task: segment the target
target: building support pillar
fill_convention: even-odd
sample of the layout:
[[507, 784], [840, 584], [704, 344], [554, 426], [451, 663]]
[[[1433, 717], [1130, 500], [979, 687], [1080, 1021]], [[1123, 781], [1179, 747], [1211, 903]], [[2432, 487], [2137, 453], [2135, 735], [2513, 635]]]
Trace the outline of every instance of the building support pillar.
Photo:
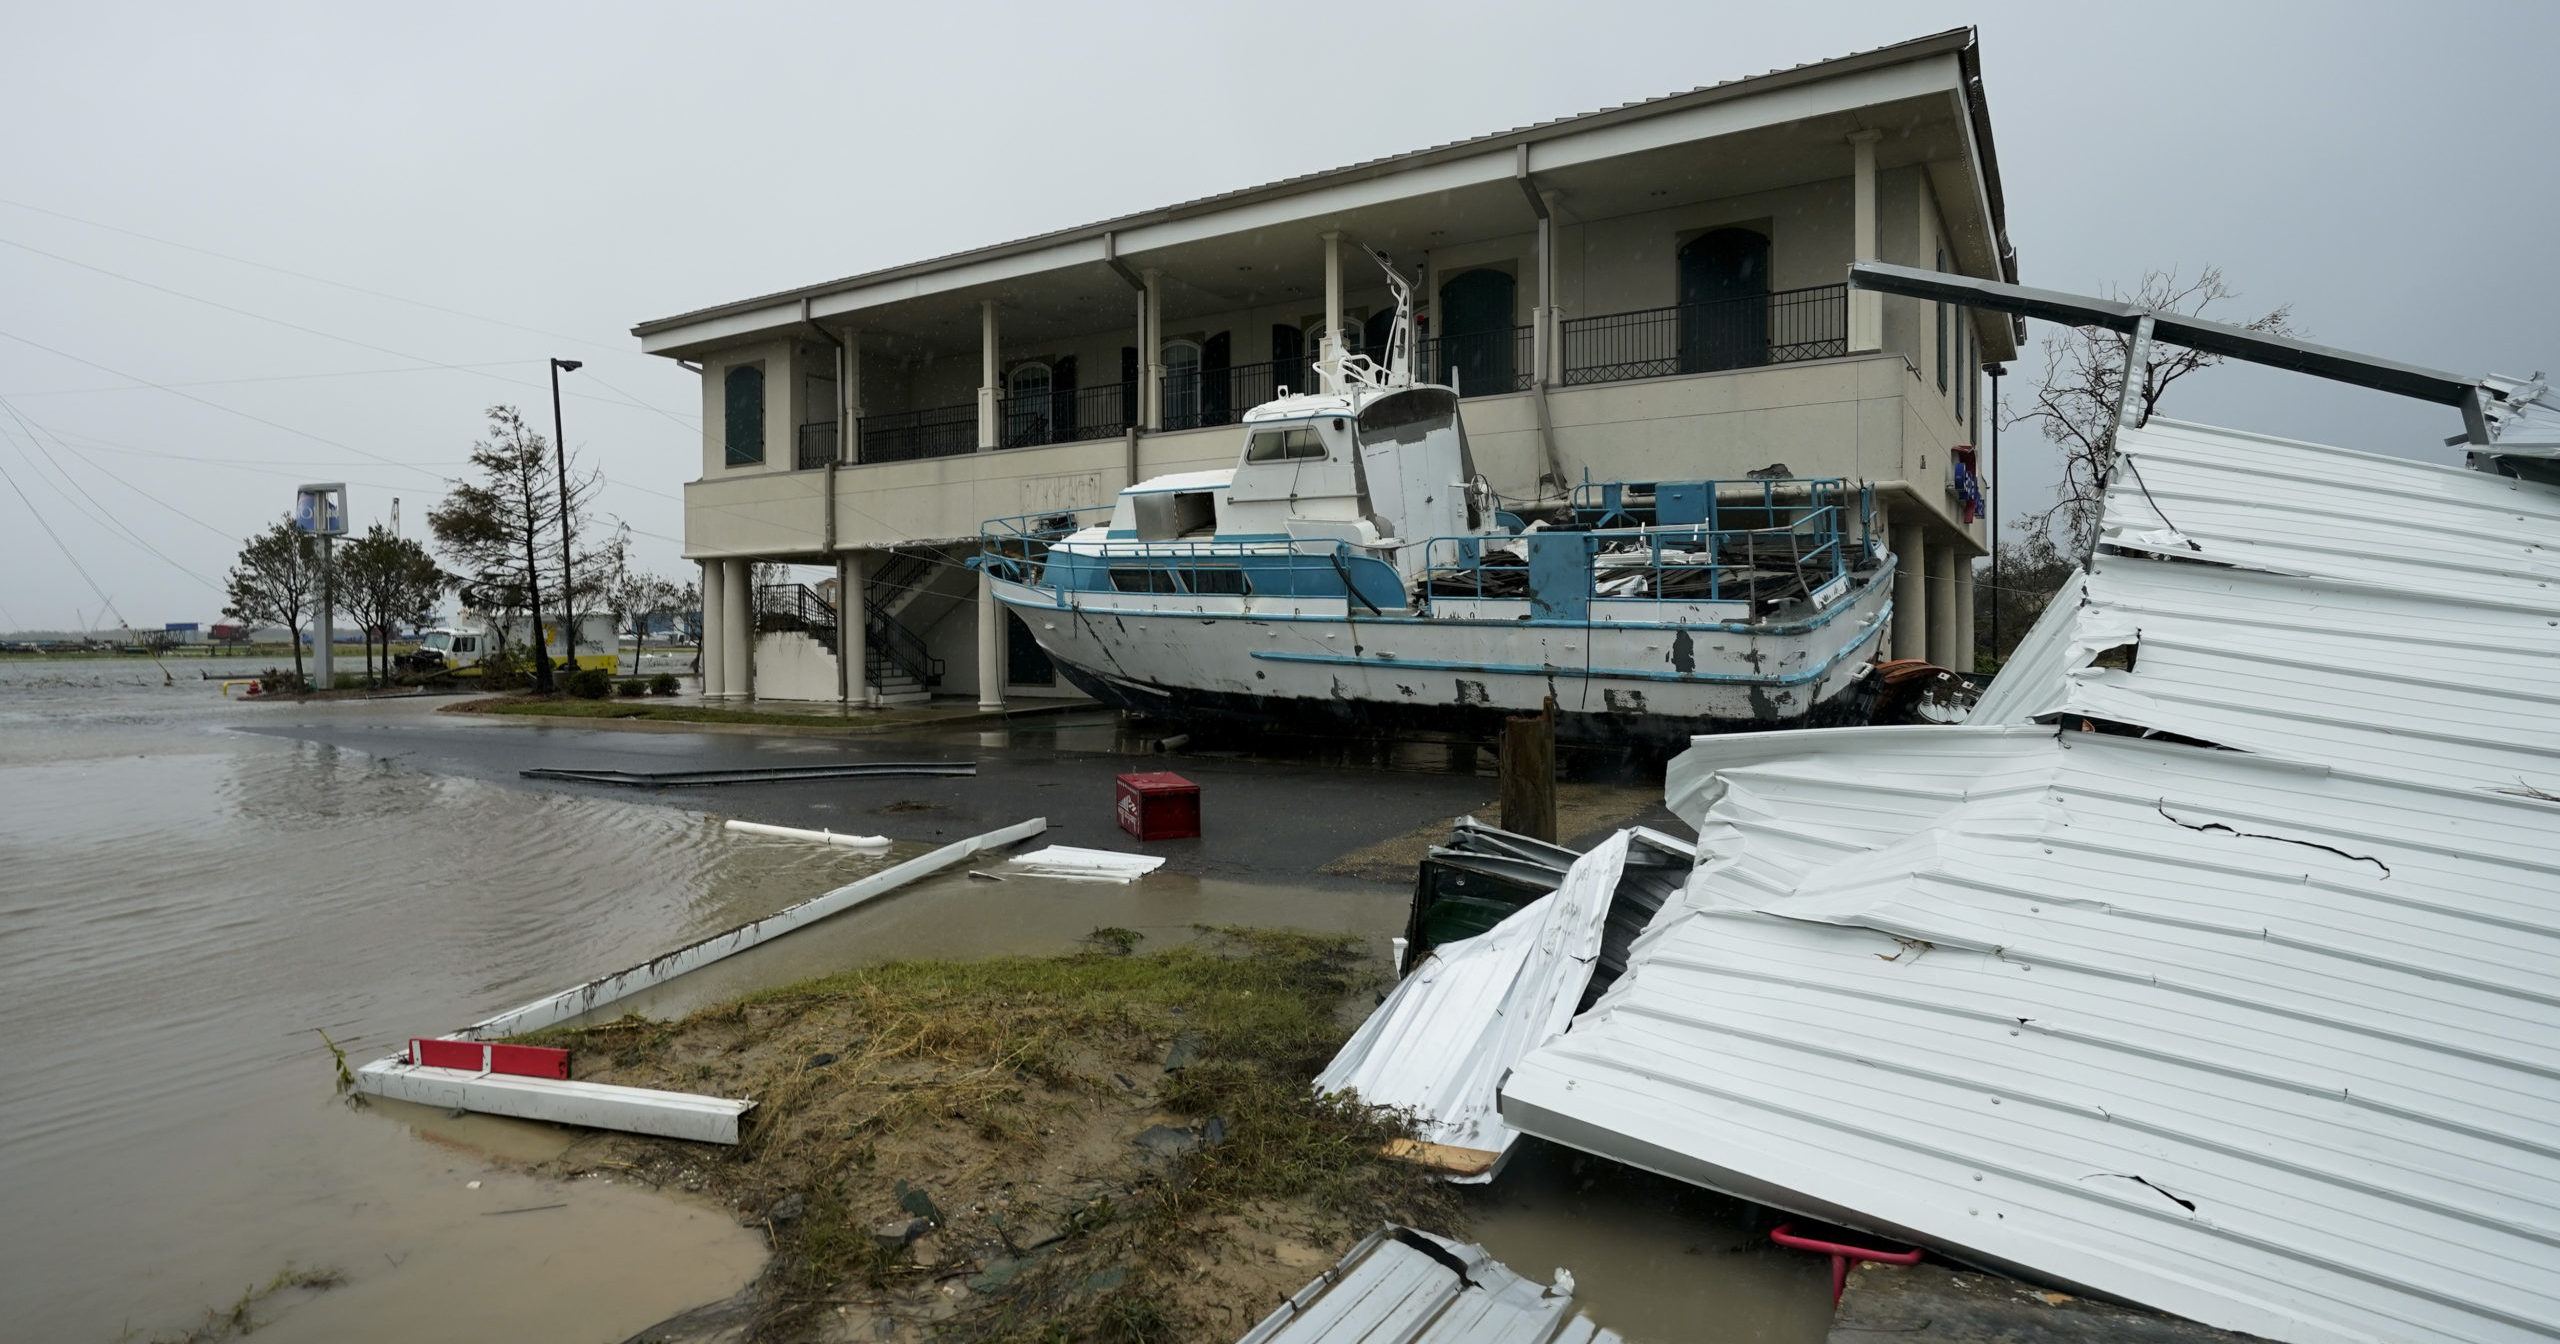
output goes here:
[[1321, 235], [1324, 243], [1324, 275], [1325, 281], [1324, 332], [1319, 351], [1320, 366], [1330, 377], [1317, 391], [1331, 387], [1330, 379], [1339, 377], [1344, 304], [1339, 231], [1326, 231]]
[[1955, 661], [1945, 664], [1957, 671], [1969, 674], [1975, 670], [1976, 630], [1976, 578], [1974, 557], [1954, 552], [1954, 564], [1952, 602], [1955, 643], [1952, 651]]
[[994, 595], [992, 575], [983, 569], [978, 572], [977, 623], [978, 708], [984, 713], [1004, 710], [1005, 666], [1003, 641], [1004, 629], [1002, 610]]
[[989, 299], [981, 301], [982, 319], [982, 377], [978, 392], [978, 451], [992, 451], [1001, 445], [999, 362], [999, 331], [995, 300]]
[[1927, 610], [1924, 533], [1915, 508], [1908, 509], [1912, 516], [1905, 520], [1906, 506], [1895, 506], [1891, 535], [1896, 567], [1893, 594], [1895, 611], [1892, 626], [1892, 656], [1897, 659], [1927, 659]]
[[1556, 227], [1552, 211], [1554, 194], [1540, 191], [1536, 239], [1537, 255], [1537, 303], [1532, 326], [1534, 380], [1542, 386], [1561, 382], [1560, 326], [1557, 319], [1555, 288]]
[[752, 654], [756, 623], [755, 597], [752, 587], [753, 560], [733, 557], [724, 562], [723, 670], [725, 683], [724, 699], [751, 700], [754, 694], [754, 674]]
[[1928, 661], [1942, 667], [1957, 668], [1957, 650], [1955, 583], [1956, 553], [1953, 545], [1942, 543], [1927, 547], [1927, 605], [1926, 640]]
[[862, 706], [870, 703], [867, 679], [867, 567], [865, 554], [859, 551], [843, 551], [836, 556], [838, 633], [837, 650], [840, 672], [840, 701], [847, 706]]
[[1158, 269], [1147, 269], [1142, 272], [1144, 287], [1141, 299], [1141, 355], [1144, 381], [1142, 389], [1142, 427], [1150, 432], [1162, 429], [1163, 341], [1161, 335], [1161, 290]]
[[713, 702], [725, 698], [727, 690], [724, 659], [727, 612], [725, 582], [725, 560], [707, 559], [700, 563], [700, 628], [698, 656], [701, 670], [701, 695], [704, 701]]
[[[1847, 137], [1853, 149], [1853, 259], [1860, 261], [1878, 261], [1878, 205], [1874, 148], [1882, 133], [1871, 129], [1858, 131]], [[1883, 295], [1877, 291], [1853, 289], [1848, 294], [1847, 349], [1852, 353], [1882, 350], [1883, 335]]]

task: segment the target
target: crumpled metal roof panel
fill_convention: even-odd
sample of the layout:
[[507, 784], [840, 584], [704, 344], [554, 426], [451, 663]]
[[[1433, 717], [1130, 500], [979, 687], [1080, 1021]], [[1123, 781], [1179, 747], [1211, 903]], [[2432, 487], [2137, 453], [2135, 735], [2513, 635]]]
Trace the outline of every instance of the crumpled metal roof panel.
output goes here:
[[1239, 1344], [1542, 1344], [1619, 1344], [1619, 1337], [1573, 1312], [1570, 1279], [1561, 1277], [1555, 1288], [1544, 1288], [1517, 1275], [1480, 1247], [1391, 1226], [1364, 1239], [1333, 1267], [1290, 1298], [1239, 1340]]
[[[2130, 434], [2106, 504], [2108, 541], [2081, 593], [2055, 606], [1964, 728], [1846, 729], [1701, 740], [1671, 767], [1668, 799], [1700, 828], [1700, 864], [1683, 896], [1640, 940], [1626, 976], [1566, 1033], [1525, 1059], [1502, 1088], [1503, 1117], [1525, 1131], [1783, 1207], [1942, 1247], [1962, 1257], [2284, 1341], [2560, 1339], [2560, 798], [2560, 733], [2547, 669], [2560, 663], [2560, 490], [2490, 476], [2216, 430], [2157, 424]], [[2095, 666], [2096, 654], [2131, 645], [2131, 668]]]
[[2227, 752], [2052, 728], [1834, 731], [1838, 749], [1720, 771], [1688, 903], [1650, 932], [1630, 973], [1566, 1034], [1525, 1059], [1502, 1089], [1505, 1118], [1525, 1131], [1736, 1193], [2233, 1328], [2284, 1340], [2550, 1338], [2560, 1323], [2560, 921], [2552, 850], [2560, 804], [2475, 790], [2420, 788]]

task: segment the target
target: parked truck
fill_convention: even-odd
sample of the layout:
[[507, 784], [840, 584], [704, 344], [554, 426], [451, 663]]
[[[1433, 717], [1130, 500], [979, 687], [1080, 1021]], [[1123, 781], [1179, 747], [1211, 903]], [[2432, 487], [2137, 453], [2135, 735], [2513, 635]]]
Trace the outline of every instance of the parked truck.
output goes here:
[[[419, 650], [400, 659], [403, 669], [420, 672], [448, 671], [457, 675], [479, 675], [480, 665], [500, 648], [498, 622], [480, 614], [466, 611], [451, 625], [434, 627], [423, 632]], [[620, 650], [618, 624], [610, 614], [581, 615], [578, 622], [576, 669], [597, 668], [611, 673], [619, 668]], [[531, 621], [521, 616], [506, 621], [504, 646], [530, 654]], [[546, 622], [542, 629], [556, 670], [571, 670], [557, 622]]]

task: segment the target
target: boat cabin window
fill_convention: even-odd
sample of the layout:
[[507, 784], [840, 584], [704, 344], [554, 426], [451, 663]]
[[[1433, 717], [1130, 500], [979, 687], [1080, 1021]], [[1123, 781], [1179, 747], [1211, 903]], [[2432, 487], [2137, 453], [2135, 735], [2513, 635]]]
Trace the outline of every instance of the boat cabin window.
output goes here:
[[1325, 445], [1318, 431], [1310, 423], [1291, 426], [1259, 429], [1253, 435], [1245, 456], [1246, 463], [1261, 463], [1278, 461], [1323, 459], [1326, 454]]
[[1194, 594], [1244, 596], [1249, 590], [1246, 577], [1240, 568], [1228, 566], [1191, 567], [1186, 573], [1190, 589]]
[[439, 631], [429, 633], [421, 642], [421, 648], [440, 652], [450, 650], [452, 646], [452, 636], [448, 633]]
[[1114, 567], [1109, 570], [1109, 576], [1114, 590], [1130, 593], [1177, 593], [1181, 590], [1169, 568], [1150, 567]]
[[1163, 491], [1135, 496], [1133, 500], [1135, 529], [1139, 539], [1147, 541], [1171, 541], [1190, 536], [1211, 534], [1215, 529], [1215, 504], [1212, 492]]
[[452, 642], [452, 651], [458, 653], [477, 653], [477, 636], [456, 636]]

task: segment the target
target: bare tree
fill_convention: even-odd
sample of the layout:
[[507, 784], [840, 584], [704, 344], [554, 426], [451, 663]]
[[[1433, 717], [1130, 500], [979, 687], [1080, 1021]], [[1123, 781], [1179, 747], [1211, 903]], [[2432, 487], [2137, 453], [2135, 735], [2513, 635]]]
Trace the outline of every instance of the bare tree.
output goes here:
[[[2130, 333], [2083, 327], [2052, 332], [2044, 340], [2045, 371], [2031, 403], [2008, 423], [2031, 424], [2062, 450], [2063, 470], [2055, 505], [2033, 520], [2040, 533], [2059, 521], [2084, 554], [2097, 533], [2104, 486], [2115, 460], [2114, 440]], [[2147, 271], [2132, 297], [2111, 290], [2111, 296], [2147, 310], [2201, 316], [2212, 306], [2239, 298], [2218, 269], [2209, 265], [2188, 280], [2174, 271]], [[2170, 386], [2189, 375], [2222, 362], [2222, 357], [2153, 341], [2134, 424], [2145, 424]], [[2278, 306], [2242, 324], [2250, 331], [2282, 336], [2300, 335], [2291, 324], [2291, 305]]]
[[[543, 540], [558, 524], [562, 499], [553, 482], [548, 441], [528, 426], [514, 407], [499, 405], [488, 408], [489, 434], [475, 445], [470, 460], [480, 479], [455, 483], [444, 501], [429, 512], [429, 523], [439, 547], [459, 565], [465, 594], [485, 609], [493, 605], [532, 613], [532, 654], [538, 691], [554, 691], [553, 666], [542, 632], [543, 574], [536, 557]], [[591, 481], [573, 481], [568, 500], [573, 514]], [[506, 621], [499, 621], [501, 647]]]
[[296, 684], [303, 682], [302, 638], [306, 619], [312, 612], [321, 584], [321, 551], [316, 539], [284, 520], [248, 540], [227, 577], [225, 615], [246, 625], [272, 624], [286, 627], [293, 648]]

